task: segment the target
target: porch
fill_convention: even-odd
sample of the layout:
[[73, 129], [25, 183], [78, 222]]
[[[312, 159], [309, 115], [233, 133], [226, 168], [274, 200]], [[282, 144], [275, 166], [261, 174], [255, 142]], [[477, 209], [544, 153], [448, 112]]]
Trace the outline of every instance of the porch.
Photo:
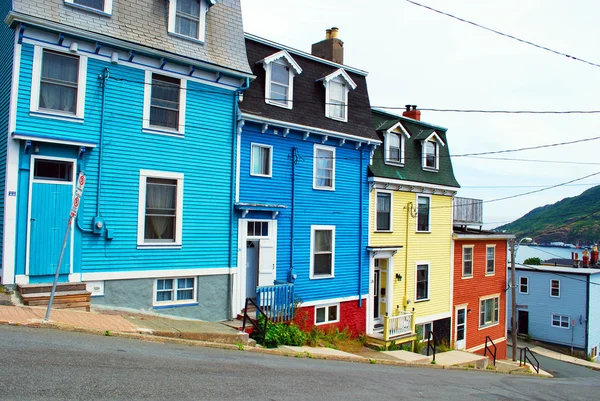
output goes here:
[[372, 333], [367, 335], [374, 344], [383, 345], [387, 348], [391, 343], [396, 341], [405, 342], [413, 340], [415, 334], [413, 330], [413, 314], [410, 312], [406, 312], [395, 316], [389, 316], [387, 315], [383, 317], [383, 324], [379, 324], [375, 326]]

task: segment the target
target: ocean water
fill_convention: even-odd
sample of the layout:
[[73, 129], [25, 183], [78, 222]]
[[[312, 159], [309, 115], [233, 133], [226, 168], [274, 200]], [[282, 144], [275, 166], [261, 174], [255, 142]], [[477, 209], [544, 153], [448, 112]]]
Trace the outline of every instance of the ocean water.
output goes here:
[[[579, 253], [579, 259], [581, 260], [584, 249], [553, 247], [547, 247], [529, 246], [522, 244], [517, 248], [517, 251], [515, 259], [516, 263], [523, 263], [525, 259], [533, 257], [538, 257], [543, 260], [555, 258], [564, 258], [571, 259], [571, 252], [575, 252]], [[510, 252], [508, 252], [508, 257], [507, 261], [510, 265]]]

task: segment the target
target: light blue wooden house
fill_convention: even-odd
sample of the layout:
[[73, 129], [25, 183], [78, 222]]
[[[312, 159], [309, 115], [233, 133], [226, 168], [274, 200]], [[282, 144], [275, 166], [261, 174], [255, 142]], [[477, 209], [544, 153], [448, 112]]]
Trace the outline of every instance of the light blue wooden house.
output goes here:
[[[542, 265], [544, 266], [518, 266], [516, 271], [517, 289], [516, 301], [517, 307], [517, 325], [519, 334], [528, 335], [534, 339], [563, 346], [567, 351], [571, 349], [585, 352], [586, 356], [598, 361], [598, 350], [600, 346], [600, 269]], [[510, 291], [508, 291], [507, 323], [511, 321], [511, 302]]]
[[238, 134], [239, 167], [237, 181], [238, 191], [235, 205], [238, 219], [238, 270], [234, 303], [240, 311], [246, 298], [254, 298], [258, 287], [260, 303], [262, 291], [276, 291], [279, 286], [292, 287], [300, 308], [295, 320], [304, 328], [348, 327], [354, 333], [364, 333], [366, 324], [366, 298], [369, 294], [368, 217], [369, 187], [367, 180], [367, 170], [373, 150], [380, 142], [372, 126], [365, 71], [343, 65], [343, 49], [335, 28], [325, 40], [314, 45], [310, 54], [251, 35], [246, 35], [248, 60], [256, 77], [240, 103], [241, 113]]
[[0, 141], [2, 260], [1, 283], [27, 285], [52, 281], [72, 204], [75, 178], [84, 171], [87, 178], [78, 217], [68, 235], [64, 262], [60, 271], [60, 282], [85, 283], [92, 294], [92, 305], [140, 309], [210, 320], [223, 320], [231, 316], [232, 274], [236, 271], [237, 223], [233, 210], [236, 157], [235, 148], [238, 97], [253, 78], [246, 57], [239, 0], [137, 0], [18, 0], [1, 2], [2, 19], [7, 21], [0, 28], [0, 126], [5, 138]]

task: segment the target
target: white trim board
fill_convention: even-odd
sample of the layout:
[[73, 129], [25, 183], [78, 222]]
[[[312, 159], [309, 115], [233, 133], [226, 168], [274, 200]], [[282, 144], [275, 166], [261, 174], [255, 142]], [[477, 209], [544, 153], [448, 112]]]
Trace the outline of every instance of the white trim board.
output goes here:
[[368, 296], [366, 294], [360, 297], [358, 296], [354, 296], [335, 298], [324, 300], [319, 300], [303, 302], [298, 306], [299, 308], [326, 305], [337, 303], [341, 303], [358, 300], [361, 298], [367, 300]]
[[91, 281], [114, 280], [136, 279], [153, 278], [189, 277], [194, 276], [223, 275], [229, 275], [237, 272], [235, 267], [230, 268], [224, 267], [226, 268], [187, 269], [165, 270], [124, 271], [122, 272], [102, 272], [76, 273], [72, 276], [80, 276], [80, 281], [84, 282]]
[[450, 318], [452, 317], [452, 313], [453, 312], [449, 311], [447, 312], [439, 313], [437, 314], [419, 317], [415, 318], [415, 324], [420, 324], [429, 322], [433, 322], [442, 319]]

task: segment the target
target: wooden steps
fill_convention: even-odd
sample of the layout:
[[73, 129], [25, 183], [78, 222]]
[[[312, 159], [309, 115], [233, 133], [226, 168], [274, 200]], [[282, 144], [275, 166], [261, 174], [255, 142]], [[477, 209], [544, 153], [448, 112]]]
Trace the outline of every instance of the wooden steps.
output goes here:
[[[90, 301], [91, 293], [87, 291], [85, 283], [58, 283], [53, 302], [53, 309], [72, 309], [90, 311]], [[24, 305], [29, 306], [47, 306], [49, 302], [52, 288], [52, 284], [28, 284], [24, 285], [18, 285], [18, 291], [23, 301]]]

